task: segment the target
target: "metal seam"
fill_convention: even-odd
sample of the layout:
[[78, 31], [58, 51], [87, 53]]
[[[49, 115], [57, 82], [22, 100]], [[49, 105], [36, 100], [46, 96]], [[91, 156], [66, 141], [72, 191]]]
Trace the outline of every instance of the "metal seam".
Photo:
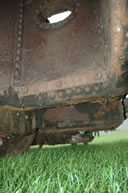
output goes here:
[[17, 43], [16, 48], [15, 59], [15, 63], [14, 78], [14, 85], [17, 92], [17, 87], [20, 82], [21, 70], [21, 64], [22, 52], [22, 48], [23, 32], [24, 14], [23, 16], [24, 12], [24, 0], [20, 0], [19, 10], [18, 17], [18, 22], [17, 37]]

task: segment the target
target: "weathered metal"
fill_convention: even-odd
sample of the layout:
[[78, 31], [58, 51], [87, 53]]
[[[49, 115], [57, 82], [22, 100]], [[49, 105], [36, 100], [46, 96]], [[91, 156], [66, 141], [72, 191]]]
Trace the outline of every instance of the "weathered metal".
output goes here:
[[7, 108], [3, 107], [5, 108], [0, 108], [0, 132], [8, 132], [8, 134], [15, 136], [21, 136], [28, 135], [36, 131], [38, 127], [38, 129], [39, 129], [42, 123], [42, 116], [43, 110], [23, 110], [23, 109], [21, 110], [17, 108], [12, 108], [12, 109], [8, 107], [9, 108], [5, 107]]
[[51, 109], [47, 109], [44, 114], [44, 120], [46, 129], [51, 128], [57, 128], [59, 132], [61, 130], [59, 129], [74, 128], [74, 131], [78, 126], [80, 130], [80, 128], [85, 128], [82, 130], [89, 131], [103, 130], [106, 129], [115, 128], [120, 124], [122, 123], [123, 117], [123, 111], [121, 102], [118, 100], [108, 100], [110, 101], [106, 101], [91, 103], [84, 103], [72, 106], [56, 108]]
[[10, 155], [14, 155], [14, 154], [27, 152], [29, 148], [32, 144], [37, 134], [36, 132], [28, 136], [9, 136], [5, 138], [0, 138], [1, 139], [0, 148], [0, 156]]
[[[19, 152], [23, 153], [28, 149], [30, 145], [38, 145], [41, 147], [46, 144], [52, 145], [69, 143], [72, 144], [82, 143], [86, 144], [92, 141], [94, 137], [93, 137], [92, 133], [95, 131], [104, 130], [110, 130], [115, 128], [122, 123], [123, 119], [124, 119], [123, 114], [123, 109], [121, 103], [121, 101], [117, 100], [107, 100], [105, 101], [99, 102], [78, 104], [78, 105], [62, 107], [43, 110], [24, 110], [18, 111], [17, 108], [12, 109], [8, 110], [8, 108], [1, 109], [0, 114], [0, 121], [2, 124], [0, 128], [1, 132], [0, 133], [0, 137], [3, 143], [0, 146], [0, 151], [4, 154], [14, 154]], [[6, 118], [3, 122], [3, 115]]]
[[[123, 120], [123, 114], [122, 105], [120, 101], [128, 91], [128, 0], [118, 0], [116, 1], [106, 0], [39, 0], [35, 1], [21, 0], [0, 0], [0, 7], [0, 81], [0, 137], [5, 147], [7, 153], [16, 152], [14, 147], [7, 151], [7, 146], [11, 146], [18, 138], [16, 137], [21, 137], [21, 144], [24, 137], [28, 139], [28, 144], [46, 144], [65, 143], [72, 143], [72, 136], [75, 135], [78, 142], [92, 140], [88, 135], [92, 135], [93, 131], [108, 129], [112, 129], [119, 125]], [[48, 17], [66, 10], [71, 11], [71, 15], [63, 21], [52, 24], [49, 22]], [[79, 133], [81, 131], [86, 131], [84, 140]], [[35, 134], [36, 132], [36, 137], [32, 138], [27, 137]], [[11, 136], [13, 140], [7, 138]]]
[[[27, 1], [21, 0], [6, 1], [2, 0], [0, 4], [1, 17], [0, 39], [1, 39], [0, 55], [1, 73], [1, 105], [5, 104], [22, 107], [37, 106], [47, 107], [62, 104], [68, 104], [70, 99], [70, 103], [93, 100], [93, 98], [98, 99], [102, 97], [108, 98], [120, 96], [127, 92], [128, 92], [127, 82], [128, 82], [127, 68], [128, 54], [128, 15], [127, 0], [112, 1], [98, 0], [91, 0], [87, 1], [81, 0], [72, 0], [62, 1], [64, 0], [46, 1], [41, 0], [37, 1], [33, 1], [28, 5]], [[60, 10], [67, 9], [72, 11], [71, 16], [63, 22], [61, 22], [54, 24], [45, 23], [42, 19], [47, 17], [60, 8]]]

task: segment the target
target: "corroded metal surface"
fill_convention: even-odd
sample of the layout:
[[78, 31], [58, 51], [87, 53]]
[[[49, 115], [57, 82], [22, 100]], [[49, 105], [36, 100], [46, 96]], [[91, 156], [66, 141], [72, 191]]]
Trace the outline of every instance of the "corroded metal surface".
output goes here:
[[[40, 80], [44, 82], [47, 81], [53, 80], [52, 88], [48, 88], [51, 90], [56, 90], [56, 81], [54, 84], [54, 80], [58, 79], [58, 83], [60, 77], [64, 78], [66, 76], [68, 80], [66, 83], [63, 79], [62, 82], [65, 82], [67, 88], [70, 87], [75, 87], [73, 74], [76, 78], [82, 73], [92, 72], [97, 69], [104, 70], [105, 68], [104, 55], [103, 53], [105, 48], [104, 41], [102, 23], [100, 19], [100, 6], [98, 5], [98, 1], [86, 0], [88, 1], [79, 0], [79, 7], [75, 0], [55, 0], [45, 1], [42, 0], [38, 1], [33, 1], [29, 9], [25, 7], [24, 12], [24, 38], [23, 43], [22, 70], [21, 81], [25, 84], [30, 84], [30, 82], [34, 82]], [[43, 18], [46, 18], [50, 15], [58, 10], [63, 10], [67, 9], [72, 11], [71, 17], [68, 18], [66, 23], [50, 24], [43, 22]], [[77, 80], [76, 79], [77, 85], [85, 84], [86, 80], [83, 79], [82, 83]], [[59, 89], [63, 89], [63, 85], [58, 85]], [[39, 18], [39, 25], [37, 22], [37, 14]], [[47, 91], [48, 87], [47, 85], [44, 85], [45, 89]], [[40, 27], [44, 25], [46, 26], [43, 29]], [[100, 47], [95, 50], [95, 46]], [[94, 20], [95, 16], [98, 19]], [[90, 52], [92, 54], [90, 57]]]
[[[23, 49], [24, 51], [22, 59], [23, 70], [21, 78], [24, 85], [23, 87], [19, 88], [19, 96], [24, 96], [41, 95], [34, 101], [41, 105], [41, 100], [48, 104], [53, 103], [58, 103], [67, 98], [78, 97], [83, 93], [88, 93], [91, 89], [86, 85], [90, 85], [103, 82], [107, 80], [107, 70], [104, 58], [104, 53], [106, 49], [105, 45], [103, 23], [100, 17], [101, 9], [100, 1], [85, 1], [81, 0], [77, 2], [73, 0], [63, 1], [59, 1], [40, 1], [31, 3], [30, 9], [25, 8], [24, 21], [24, 34]], [[71, 18], [62, 23], [51, 25], [42, 22], [41, 17], [49, 16], [52, 12], [63, 8], [71, 10], [72, 12]], [[94, 87], [93, 95], [99, 89], [100, 85]], [[30, 16], [35, 14], [36, 20], [36, 26], [35, 23], [35, 18]], [[31, 33], [31, 37], [26, 35]]]
[[30, 144], [31, 146], [37, 134], [36, 132], [28, 136], [16, 136], [18, 137], [11, 136], [4, 138], [5, 137], [1, 138], [0, 139], [1, 143], [0, 144], [0, 156], [11, 155], [19, 153], [22, 153], [27, 152], [30, 146]]
[[[114, 100], [109, 101], [102, 101], [102, 103], [86, 103], [73, 106], [48, 109], [44, 112], [44, 123], [43, 128], [39, 130], [36, 138], [34, 142], [34, 144], [38, 144], [41, 146], [45, 144], [49, 144], [50, 145], [66, 143], [75, 144], [80, 142], [87, 143], [93, 140], [92, 132], [102, 130], [109, 130], [113, 129], [117, 127], [122, 123], [123, 119], [123, 111], [122, 106], [120, 101], [116, 100]], [[79, 134], [82, 132], [83, 135]]]
[[[49, 130], [54, 130], [55, 134], [57, 131], [61, 132], [60, 130], [66, 129], [70, 128], [70, 131], [76, 128], [80, 131], [80, 128], [84, 128], [85, 131], [89, 131], [89, 130], [93, 131], [114, 128], [121, 124], [124, 118], [123, 117], [123, 108], [120, 100], [102, 100], [102, 102], [97, 101], [93, 103], [88, 103], [76, 104], [78, 105], [64, 107], [54, 108], [44, 110], [42, 109], [38, 110], [32, 109], [34, 110], [25, 110], [21, 109], [21, 110], [16, 108], [12, 109], [4, 108], [0, 108], [0, 123], [1, 121], [0, 130], [0, 137], [5, 131], [5, 136], [8, 132], [8, 135], [17, 136], [23, 136], [28, 135], [38, 130], [42, 130], [46, 132]], [[107, 126], [106, 124], [107, 121]]]
[[7, 91], [8, 93], [8, 87], [11, 86], [12, 79], [14, 67], [15, 63], [14, 65], [13, 59], [15, 52], [16, 41], [17, 31], [16, 27], [17, 23], [17, 15], [18, 15], [16, 10], [18, 9], [18, 1], [15, 1], [3, 0], [1, 1], [0, 2], [0, 14], [1, 12], [0, 19], [0, 96], [4, 96]]
[[107, 101], [106, 99], [106, 101], [91, 103], [87, 103], [79, 104], [74, 106], [55, 108], [51, 109], [47, 109], [44, 114], [45, 127], [50, 129], [55, 128], [59, 130], [59, 129], [72, 128], [78, 127], [88, 131], [91, 130], [93, 131], [98, 130], [102, 130], [106, 129], [114, 128], [121, 124], [123, 120], [123, 110], [121, 102], [118, 100], [111, 100]]
[[[58, 0], [43, 1], [45, 0], [34, 1], [14, 0], [10, 2], [9, 0], [2, 0], [0, 4], [1, 14], [1, 20], [0, 37], [1, 41], [0, 52], [1, 78], [0, 99], [0, 105], [8, 105], [20, 107], [30, 107], [34, 106], [39, 107], [54, 107], [57, 105], [64, 104], [72, 104], [89, 101], [103, 97], [106, 98], [119, 97], [128, 92], [128, 77], [127, 72], [128, 54], [128, 11], [127, 0], [112, 1], [98, 0]], [[69, 18], [61, 22], [54, 24], [50, 24], [46, 22], [47, 17], [61, 10], [70, 10], [72, 13]]]
[[[127, 74], [127, 55], [128, 39], [127, 35], [128, 31], [127, 2], [126, 0], [114, 1], [85, 1], [79, 0], [79, 5], [76, 13], [72, 15], [72, 16], [66, 24], [60, 23], [59, 25], [51, 26], [49, 24], [45, 24], [45, 29], [43, 26], [43, 22], [39, 26], [39, 22], [36, 23], [38, 28], [31, 24], [30, 28], [33, 32], [33, 36], [36, 37], [36, 43], [34, 44], [35, 38], [31, 39], [27, 44], [28, 51], [27, 56], [33, 52], [32, 57], [26, 56], [24, 64], [27, 62], [27, 58], [32, 59], [31, 65], [36, 58], [37, 63], [45, 64], [43, 70], [43, 74], [40, 75], [38, 68], [43, 68], [38, 65], [36, 67], [37, 76], [33, 77], [34, 81], [28, 80], [32, 75], [28, 75], [23, 88], [21, 87], [18, 94], [23, 97], [24, 96], [25, 105], [28, 104], [26, 99], [29, 95], [35, 105], [47, 106], [62, 103], [67, 104], [70, 99], [74, 104], [74, 99], [81, 102], [84, 97], [84, 101], [88, 100], [88, 98], [93, 99], [92, 96], [99, 99], [101, 96], [110, 97], [118, 96], [128, 91], [127, 86], [128, 75]], [[42, 9], [45, 13], [44, 17], [50, 13], [50, 11], [55, 9], [56, 5], [56, 1], [49, 1], [44, 5], [42, 0], [39, 7], [36, 3], [31, 4], [30, 10], [26, 14], [28, 19], [29, 18], [36, 6], [37, 7], [36, 14], [39, 15], [39, 12], [43, 16], [41, 11]], [[34, 102], [32, 97], [36, 94], [38, 97]], [[60, 6], [64, 6], [64, 2], [60, 0]], [[68, 2], [72, 3], [72, 1], [67, 1], [66, 5], [68, 9]], [[23, 74], [30, 72], [28, 68]], [[38, 38], [35, 36], [38, 32]], [[28, 24], [27, 19], [26, 20], [26, 25]], [[34, 51], [33, 50], [32, 45], [34, 45]], [[47, 8], [49, 4], [50, 8], [46, 9]], [[24, 39], [24, 46], [26, 45]], [[35, 55], [36, 50], [38, 53]], [[40, 53], [40, 59], [38, 58]], [[25, 81], [25, 75], [23, 79]], [[72, 13], [74, 8], [73, 6]]]
[[[104, 130], [111, 130], [115, 128], [120, 125], [123, 121], [123, 111], [121, 103], [119, 100], [106, 100], [106, 101], [91, 103], [85, 103], [72, 106], [55, 108], [44, 110], [46, 111], [40, 109], [40, 111], [35, 110], [31, 111], [27, 110], [21, 110], [17, 111], [13, 109], [7, 110], [9, 109], [0, 109], [0, 122], [2, 123], [0, 127], [0, 138], [2, 141], [0, 148], [1, 154], [20, 153], [26, 152], [30, 145], [40, 145], [40, 147], [45, 144], [53, 145], [56, 144], [63, 144], [67, 143], [72, 144], [76, 144], [81, 142], [86, 144], [92, 141], [93, 139], [92, 133], [95, 131]], [[2, 120], [4, 115], [4, 121]]]
[[42, 119], [43, 109], [42, 111], [38, 110], [28, 110], [24, 111], [23, 109], [16, 109], [14, 110], [6, 108], [0, 108], [0, 135], [1, 137], [1, 132], [6, 133], [6, 132], [11, 135], [16, 136], [23, 136], [28, 135], [32, 133], [37, 130], [37, 128], [39, 129], [42, 124]]

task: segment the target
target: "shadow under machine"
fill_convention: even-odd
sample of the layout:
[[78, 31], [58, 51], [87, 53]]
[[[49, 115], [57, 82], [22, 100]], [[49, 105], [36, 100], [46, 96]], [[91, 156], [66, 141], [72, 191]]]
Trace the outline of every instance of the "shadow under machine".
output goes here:
[[[63, 144], [65, 143], [74, 144], [82, 142], [86, 144], [94, 139], [92, 132], [103, 130], [111, 130], [117, 127], [123, 122], [125, 113], [122, 101], [128, 92], [128, 0], [119, 0], [115, 1], [109, 0], [10, 0], [1, 0], [0, 3], [0, 97], [0, 155], [26, 152], [30, 146], [38, 144], [41, 146], [45, 144]], [[62, 21], [51, 23], [49, 18], [54, 15], [66, 12], [70, 10], [70, 15]]]

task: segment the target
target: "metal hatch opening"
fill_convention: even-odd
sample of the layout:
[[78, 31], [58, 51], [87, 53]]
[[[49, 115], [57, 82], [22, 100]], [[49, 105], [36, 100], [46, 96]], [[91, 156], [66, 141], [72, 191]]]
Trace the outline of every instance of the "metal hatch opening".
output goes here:
[[46, 18], [46, 21], [50, 24], [52, 24], [60, 22], [68, 18], [72, 13], [71, 11], [67, 10], [60, 10], [58, 11], [57, 11], [52, 15], [50, 17]]

